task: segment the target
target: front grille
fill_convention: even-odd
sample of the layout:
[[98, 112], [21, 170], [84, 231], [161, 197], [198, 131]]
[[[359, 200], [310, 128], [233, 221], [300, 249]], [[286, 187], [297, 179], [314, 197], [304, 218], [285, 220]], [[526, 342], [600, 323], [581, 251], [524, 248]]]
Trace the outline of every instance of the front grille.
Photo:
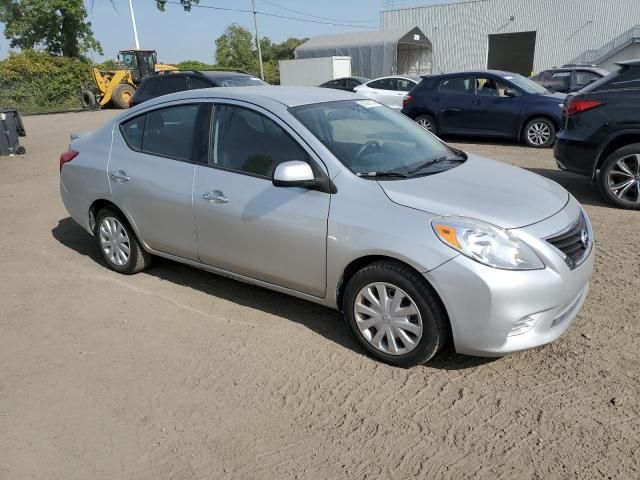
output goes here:
[[577, 221], [570, 228], [556, 236], [546, 239], [552, 245], [564, 255], [566, 263], [572, 270], [582, 263], [590, 248], [592, 241], [590, 237], [590, 232], [584, 214], [581, 213]]

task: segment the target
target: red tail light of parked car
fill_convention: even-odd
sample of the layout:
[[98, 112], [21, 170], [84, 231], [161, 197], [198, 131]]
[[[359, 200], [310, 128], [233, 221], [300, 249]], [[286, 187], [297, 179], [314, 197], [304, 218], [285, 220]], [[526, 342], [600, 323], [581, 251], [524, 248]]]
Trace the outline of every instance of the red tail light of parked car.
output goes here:
[[605, 103], [600, 101], [596, 100], [581, 99], [579, 98], [577, 99], [571, 99], [566, 109], [566, 116], [572, 116], [583, 112], [600, 106]]
[[74, 150], [69, 150], [61, 154], [59, 161], [60, 169], [61, 172], [63, 165], [73, 160], [79, 153], [78, 151]]

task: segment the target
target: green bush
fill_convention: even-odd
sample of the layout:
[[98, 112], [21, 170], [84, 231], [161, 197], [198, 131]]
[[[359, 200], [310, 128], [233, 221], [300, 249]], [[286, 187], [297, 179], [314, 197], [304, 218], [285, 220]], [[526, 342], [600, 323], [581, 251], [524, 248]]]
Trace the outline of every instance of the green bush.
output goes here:
[[81, 107], [80, 98], [81, 90], [92, 84], [90, 63], [83, 60], [51, 55], [46, 53], [33, 50], [26, 50], [19, 53], [10, 53], [9, 57], [0, 61], [0, 107], [17, 107], [21, 113], [35, 113]]

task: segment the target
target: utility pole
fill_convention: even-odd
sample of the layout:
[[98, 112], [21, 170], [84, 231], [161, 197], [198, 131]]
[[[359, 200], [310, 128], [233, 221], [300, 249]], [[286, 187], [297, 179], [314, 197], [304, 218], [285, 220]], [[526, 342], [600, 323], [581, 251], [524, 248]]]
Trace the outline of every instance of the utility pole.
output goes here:
[[262, 57], [261, 47], [260, 43], [260, 39], [258, 31], [257, 17], [255, 5], [255, 0], [252, 0], [252, 8], [254, 20], [254, 24], [256, 41], [258, 53], [260, 68], [260, 76], [263, 81], [264, 79], [264, 71]]
[[140, 48], [139, 40], [137, 30], [134, 12], [132, 2], [132, 0], [129, 0], [129, 3], [131, 18], [133, 26], [134, 37], [135, 39], [136, 50], [139, 50]]

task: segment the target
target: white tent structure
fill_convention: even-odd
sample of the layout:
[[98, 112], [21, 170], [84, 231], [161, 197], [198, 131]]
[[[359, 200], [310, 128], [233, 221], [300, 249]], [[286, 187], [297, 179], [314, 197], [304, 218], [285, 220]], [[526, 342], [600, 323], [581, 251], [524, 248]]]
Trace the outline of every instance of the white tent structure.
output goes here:
[[432, 61], [432, 45], [430, 41], [420, 29], [416, 27], [410, 30], [394, 31], [355, 32], [313, 37], [296, 49], [295, 54], [296, 59], [338, 56], [351, 56], [352, 75], [373, 78], [390, 75], [413, 75], [430, 73]]

